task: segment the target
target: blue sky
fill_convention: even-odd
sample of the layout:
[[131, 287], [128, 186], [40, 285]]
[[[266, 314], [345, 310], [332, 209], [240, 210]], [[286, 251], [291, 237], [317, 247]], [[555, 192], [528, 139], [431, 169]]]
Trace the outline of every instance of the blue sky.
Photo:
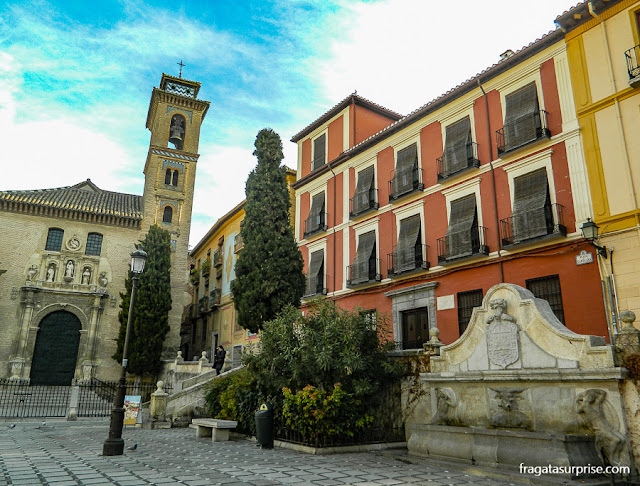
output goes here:
[[0, 190], [44, 188], [71, 185], [88, 178], [104, 189], [141, 194], [143, 186], [143, 168], [150, 138], [145, 123], [151, 89], [158, 85], [162, 72], [176, 75], [180, 59], [186, 64], [182, 76], [202, 82], [199, 97], [212, 102], [202, 130], [190, 242], [195, 245], [213, 223], [244, 198], [244, 181], [255, 163], [252, 153], [255, 134], [268, 125], [282, 135], [287, 166], [296, 167], [296, 147], [288, 139], [352, 91], [405, 115], [497, 61], [504, 50], [517, 50], [554, 28], [553, 19], [576, 2], [564, 0], [511, 0], [436, 2], [432, 0], [326, 1], [314, 0], [230, 1], [226, 0], [154, 2], [106, 0], [28, 1], [6, 2], [0, 11], [0, 122], [4, 137]]

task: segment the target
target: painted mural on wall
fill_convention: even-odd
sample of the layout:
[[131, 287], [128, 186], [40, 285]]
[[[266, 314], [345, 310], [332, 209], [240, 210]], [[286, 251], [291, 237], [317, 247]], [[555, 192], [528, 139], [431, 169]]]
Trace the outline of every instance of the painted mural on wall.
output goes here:
[[224, 256], [224, 265], [222, 280], [222, 290], [221, 295], [225, 296], [231, 293], [230, 288], [230, 283], [235, 277], [235, 265], [237, 256], [234, 250], [235, 237], [238, 232], [233, 232], [225, 238], [223, 254]]

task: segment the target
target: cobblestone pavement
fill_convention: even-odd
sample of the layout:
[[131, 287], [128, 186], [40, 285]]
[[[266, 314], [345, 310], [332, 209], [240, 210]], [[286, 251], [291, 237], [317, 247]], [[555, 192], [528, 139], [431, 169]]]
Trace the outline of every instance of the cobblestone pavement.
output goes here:
[[113, 484], [122, 486], [153, 485], [240, 485], [332, 485], [355, 484], [362, 486], [385, 485], [486, 485], [517, 484], [505, 480], [491, 479], [433, 465], [408, 463], [378, 452], [371, 452], [325, 455], [312, 455], [285, 449], [261, 450], [250, 440], [234, 439], [228, 442], [213, 442], [209, 439], [196, 439], [194, 429], [145, 430], [128, 428], [124, 430], [125, 447], [138, 444], [136, 451], [125, 450], [124, 456], [102, 457], [102, 445], [108, 434], [108, 421], [48, 422], [44, 427], [38, 422], [21, 422], [11, 429], [10, 422], [0, 422], [0, 485], [35, 485], [48, 484], [56, 486]]

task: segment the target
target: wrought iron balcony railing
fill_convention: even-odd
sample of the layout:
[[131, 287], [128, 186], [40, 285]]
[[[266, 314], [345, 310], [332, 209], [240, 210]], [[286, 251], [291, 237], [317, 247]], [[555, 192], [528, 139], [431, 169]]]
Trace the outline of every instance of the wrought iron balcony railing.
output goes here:
[[430, 266], [428, 259], [428, 245], [420, 245], [398, 250], [396, 245], [393, 249], [394, 252], [387, 254], [387, 272], [389, 277], [392, 277], [416, 270], [428, 270]]
[[236, 253], [243, 249], [244, 245], [244, 242], [241, 235], [237, 234], [235, 237], [234, 242], [234, 253]]
[[319, 295], [326, 295], [328, 291], [325, 285], [329, 278], [327, 275], [319, 275], [315, 277], [306, 277], [306, 283], [305, 292], [302, 298], [307, 298]]
[[209, 303], [209, 304], [211, 308], [214, 306], [220, 305], [221, 301], [221, 289], [214, 289], [214, 290], [210, 292]]
[[423, 169], [415, 167], [411, 167], [405, 169], [392, 171], [390, 175], [389, 188], [389, 197], [390, 201], [394, 200], [418, 190], [424, 189], [423, 178]]
[[353, 264], [346, 267], [347, 278], [346, 283], [347, 287], [350, 288], [367, 283], [376, 281], [378, 282], [382, 280], [381, 267], [381, 259], [368, 259], [370, 260], [357, 264]]
[[438, 248], [438, 263], [443, 264], [469, 257], [479, 255], [489, 255], [489, 249], [486, 243], [486, 228], [475, 225], [470, 230], [462, 231], [450, 234], [437, 240]]
[[497, 141], [497, 148], [499, 156], [538, 140], [551, 137], [547, 122], [547, 112], [544, 110], [539, 110], [538, 112], [522, 116], [510, 123], [504, 125], [504, 127], [496, 131]]
[[629, 83], [631, 87], [635, 88], [640, 86], [640, 67], [638, 61], [640, 57], [640, 44], [630, 49], [625, 52], [625, 57], [629, 78]]
[[209, 300], [207, 297], [203, 297], [199, 299], [198, 306], [198, 310], [199, 314], [203, 314], [209, 311]]
[[350, 215], [350, 219], [361, 215], [373, 210], [377, 210], [379, 208], [378, 197], [378, 189], [371, 189], [362, 193], [355, 193], [353, 198], [349, 199]]
[[[437, 176], [438, 182], [447, 178], [463, 172], [471, 168], [478, 168], [480, 164], [478, 157], [478, 148], [476, 142], [471, 143], [466, 143], [461, 149], [461, 153], [459, 154], [448, 156], [446, 152], [440, 157], [436, 159], [437, 167]], [[459, 157], [464, 159], [462, 163], [455, 160], [449, 160], [454, 157]]]
[[307, 218], [304, 222], [303, 236], [306, 238], [316, 233], [328, 230], [327, 221], [327, 213], [323, 212], [316, 216], [311, 216]]
[[213, 255], [213, 263], [214, 267], [216, 267], [221, 266], [223, 262], [222, 259], [222, 252], [218, 250], [216, 250]]
[[532, 241], [550, 236], [566, 235], [567, 234], [563, 219], [563, 206], [559, 204], [552, 204], [542, 208], [534, 209], [525, 212], [513, 214], [511, 217], [500, 220], [500, 229], [502, 244], [504, 246], [514, 245]]

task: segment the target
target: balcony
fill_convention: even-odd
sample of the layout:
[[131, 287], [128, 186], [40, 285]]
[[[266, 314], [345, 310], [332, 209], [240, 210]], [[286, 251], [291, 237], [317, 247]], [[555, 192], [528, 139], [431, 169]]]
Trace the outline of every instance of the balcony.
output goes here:
[[[392, 278], [418, 270], [427, 270], [431, 267], [428, 258], [429, 245], [420, 245], [399, 250], [395, 246], [392, 253], [387, 254], [387, 266], [388, 276]], [[419, 247], [420, 251], [416, 251]]]
[[381, 259], [370, 259], [360, 264], [353, 264], [346, 267], [347, 275], [346, 285], [348, 288], [352, 288], [372, 282], [379, 282], [382, 280], [381, 267]]
[[211, 260], [208, 258], [202, 262], [201, 269], [201, 273], [204, 278], [206, 278], [210, 275], [211, 265]]
[[209, 311], [209, 300], [207, 297], [203, 297], [199, 299], [198, 304], [198, 314], [201, 315]]
[[349, 201], [349, 213], [350, 219], [357, 217], [379, 208], [378, 197], [378, 189], [371, 189], [360, 194], [356, 193]]
[[220, 266], [222, 266], [223, 261], [222, 260], [222, 253], [220, 250], [216, 250], [213, 255], [213, 264], [216, 268]]
[[447, 178], [464, 172], [472, 168], [478, 168], [480, 165], [477, 152], [477, 144], [473, 142], [464, 144], [461, 148], [461, 151], [466, 152], [466, 162], [465, 164], [455, 161], [447, 161], [445, 152], [441, 157], [436, 159], [437, 167], [437, 176], [438, 182]]
[[501, 129], [496, 131], [498, 156], [500, 156], [525, 146], [539, 140], [551, 137], [547, 122], [547, 112], [540, 109], [537, 113], [529, 114], [522, 116], [513, 122], [507, 124]]
[[214, 290], [210, 292], [209, 300], [209, 304], [210, 308], [220, 305], [221, 301], [221, 289], [214, 289]]
[[308, 276], [306, 279], [306, 283], [305, 292], [302, 298], [310, 298], [316, 296], [322, 295], [326, 295], [328, 291], [324, 284], [329, 280], [329, 276], [325, 275], [317, 275], [319, 276], [309, 278]]
[[486, 228], [475, 225], [470, 228], [470, 230], [455, 232], [437, 240], [438, 246], [438, 264], [445, 264], [467, 258], [480, 255], [489, 255], [489, 249], [486, 243]]
[[424, 189], [423, 178], [423, 170], [415, 167], [405, 169], [392, 171], [390, 174], [389, 189], [389, 198], [390, 202], [417, 191]]
[[324, 231], [328, 230], [327, 221], [327, 213], [321, 211], [317, 216], [313, 215], [308, 217], [304, 222], [303, 234], [304, 238], [306, 238], [314, 234]]
[[567, 232], [563, 220], [563, 206], [558, 204], [552, 204], [542, 208], [530, 210], [501, 220], [500, 225], [501, 238], [503, 247], [507, 247], [540, 240], [558, 236], [566, 236]]
[[234, 242], [234, 253], [237, 253], [244, 248], [244, 242], [241, 235], [239, 234], [238, 233], [235, 237]]
[[640, 44], [630, 49], [625, 52], [625, 57], [629, 78], [629, 84], [632, 88], [636, 88], [640, 86], [640, 67], [638, 61], [640, 57]]

